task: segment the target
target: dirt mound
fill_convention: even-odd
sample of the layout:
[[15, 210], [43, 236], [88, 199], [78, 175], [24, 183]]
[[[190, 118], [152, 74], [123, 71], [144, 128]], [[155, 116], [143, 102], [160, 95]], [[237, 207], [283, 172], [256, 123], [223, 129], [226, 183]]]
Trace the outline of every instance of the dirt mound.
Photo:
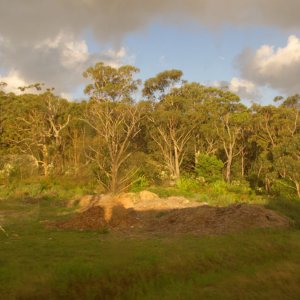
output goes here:
[[275, 212], [267, 209], [261, 206], [255, 205], [238, 204], [227, 207], [215, 207], [205, 206], [194, 208], [189, 208], [171, 211], [159, 218], [149, 226], [149, 230], [157, 230], [165, 232], [170, 232], [185, 233], [190, 232], [202, 234], [219, 234], [235, 232], [253, 228], [287, 228], [292, 225], [291, 220], [284, 216], [282, 216]]
[[292, 225], [292, 221], [288, 218], [258, 205], [238, 204], [227, 207], [220, 207], [202, 206], [168, 210], [137, 210], [130, 208], [129, 209], [119, 205], [112, 208], [110, 218], [107, 218], [106, 208], [98, 206], [92, 207], [82, 213], [78, 213], [75, 217], [70, 220], [56, 224], [57, 227], [63, 229], [71, 229], [88, 230], [86, 229], [100, 230], [106, 228], [110, 228], [117, 231], [128, 232], [177, 233], [214, 234], [222, 234], [235, 232], [253, 228], [287, 228]]
[[[109, 210], [116, 206], [122, 206], [126, 208], [132, 208], [137, 211], [160, 210], [169, 210], [178, 208], [195, 207], [203, 205], [202, 203], [196, 202], [191, 201], [183, 197], [177, 197], [159, 198], [159, 196], [154, 193], [147, 191], [143, 191], [138, 193], [123, 193], [119, 195], [87, 195], [82, 197], [78, 199], [73, 199], [68, 203], [68, 207], [72, 207], [76, 205], [78, 207], [78, 211], [82, 212], [96, 206], [104, 207]], [[105, 212], [108, 214], [110, 212]]]
[[65, 221], [52, 224], [61, 229], [89, 230], [99, 230], [107, 228], [126, 229], [131, 228], [140, 222], [135, 211], [131, 209], [127, 209], [122, 206], [116, 206], [112, 208], [111, 216], [108, 220], [106, 214], [106, 209], [99, 206], [89, 208], [89, 209], [81, 213], [77, 213], [72, 219]]
[[85, 230], [90, 229], [98, 229], [105, 228], [106, 224], [106, 222], [104, 216], [105, 215], [104, 208], [100, 207], [93, 207], [93, 208], [86, 211], [82, 213], [77, 214], [75, 217], [70, 220], [61, 222], [58, 222], [54, 224], [50, 224], [62, 229], [75, 229], [79, 230], [81, 229]]

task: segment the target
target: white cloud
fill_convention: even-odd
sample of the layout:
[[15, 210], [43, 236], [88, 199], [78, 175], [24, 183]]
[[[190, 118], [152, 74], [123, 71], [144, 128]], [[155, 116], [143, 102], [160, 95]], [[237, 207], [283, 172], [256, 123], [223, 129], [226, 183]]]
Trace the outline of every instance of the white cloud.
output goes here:
[[25, 81], [16, 70], [11, 70], [7, 76], [1, 76], [0, 74], [0, 82], [4, 82], [8, 85], [3, 89], [7, 92], [12, 92], [16, 94], [21, 94], [22, 92], [17, 88], [21, 87], [28, 86], [28, 82]]
[[107, 64], [113, 67], [117, 68], [125, 64], [134, 64], [135, 60], [135, 56], [131, 54], [129, 54], [127, 49], [124, 47], [122, 47], [116, 50], [114, 49], [110, 49], [104, 52], [103, 55], [103, 61]]
[[119, 50], [115, 50], [111, 49], [107, 50], [106, 53], [107, 55], [113, 58], [123, 58], [127, 55], [127, 51], [125, 47], [121, 47]]
[[261, 46], [256, 52], [249, 50], [245, 50], [238, 59], [238, 67], [240, 68], [241, 76], [246, 79], [252, 81], [258, 85], [267, 86], [288, 94], [300, 92], [300, 39], [292, 34], [288, 39], [287, 45], [284, 47], [276, 49], [274, 46], [266, 45]]
[[73, 99], [73, 95], [69, 93], [61, 93], [60, 96], [61, 97], [64, 99], [69, 100], [67, 101], [72, 101]]
[[52, 39], [47, 39], [37, 44], [34, 48], [38, 50], [50, 51], [51, 50], [58, 50], [60, 53], [60, 62], [65, 68], [69, 69], [78, 68], [79, 65], [86, 62], [89, 58], [89, 54], [88, 47], [85, 40], [80, 39], [82, 40], [76, 39], [70, 33], [69, 35], [62, 32]]
[[[68, 99], [75, 98], [70, 96], [77, 87], [84, 83], [84, 79], [82, 76], [83, 71], [97, 62], [102, 61], [114, 67], [118, 67], [126, 63], [134, 63], [134, 56], [128, 54], [128, 50], [123, 47], [116, 49], [110, 49], [101, 53], [95, 54], [90, 54], [87, 43], [84, 39], [76, 37], [70, 33], [62, 32], [51, 38], [47, 38], [37, 42], [33, 46], [26, 44], [19, 45], [18, 50], [6, 39], [2, 38], [0, 41], [0, 55], [2, 58], [0, 65], [4, 70], [8, 70], [8, 73], [2, 75], [3, 81], [18, 82], [19, 86], [37, 82], [45, 83], [46, 87], [54, 87], [58, 94], [64, 93], [64, 95], [68, 95]], [[20, 92], [14, 88], [10, 88], [10, 91]]]
[[247, 80], [234, 77], [230, 82], [228, 88], [229, 86], [229, 90], [238, 95], [243, 99], [252, 100], [257, 100], [260, 96], [257, 86], [252, 82]]
[[89, 54], [87, 43], [82, 37], [88, 30], [97, 42], [110, 43], [119, 47], [122, 43], [122, 39], [129, 33], [140, 31], [147, 27], [156, 20], [160, 20], [180, 26], [185, 22], [194, 21], [211, 28], [220, 27], [227, 23], [239, 26], [258, 25], [275, 27], [283, 29], [300, 29], [300, 0], [294, 0], [167, 0], [35, 0], [26, 1], [21, 0], [0, 0], [0, 68], [7, 70], [18, 70], [21, 77], [29, 81], [43, 81], [49, 86], [55, 86], [59, 92], [69, 92], [81, 82], [81, 74], [85, 67], [92, 64], [96, 61], [103, 60], [117, 65], [124, 61], [134, 62], [134, 57], [124, 57], [124, 49], [116, 55], [105, 53], [94, 55]]
[[222, 81], [216, 81], [208, 83], [208, 85], [211, 85], [218, 88], [228, 91], [230, 91], [235, 94], [239, 96], [242, 100], [253, 102], [255, 102], [260, 101], [261, 95], [261, 93], [259, 87], [252, 82], [241, 78], [234, 77], [229, 81], [224, 80]]

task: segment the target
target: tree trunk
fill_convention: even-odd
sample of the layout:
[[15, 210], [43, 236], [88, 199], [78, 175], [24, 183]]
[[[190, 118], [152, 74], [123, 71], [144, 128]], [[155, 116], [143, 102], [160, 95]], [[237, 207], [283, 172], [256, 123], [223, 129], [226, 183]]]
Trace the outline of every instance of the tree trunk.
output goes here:
[[241, 175], [243, 179], [245, 175], [245, 164], [244, 151], [242, 151], [241, 164]]
[[118, 192], [118, 169], [115, 165], [115, 164], [112, 165], [111, 174], [111, 178], [110, 191], [114, 194]]
[[299, 199], [300, 197], [300, 182], [295, 182], [296, 189], [298, 197]]
[[174, 156], [175, 170], [174, 179], [176, 180], [180, 178], [180, 174], [179, 159], [178, 150], [174, 145]]
[[232, 159], [228, 159], [228, 161], [226, 167], [226, 181], [229, 183], [231, 180], [231, 169]]
[[270, 191], [270, 179], [266, 177], [265, 180], [265, 188], [268, 194]]
[[43, 155], [43, 164], [44, 176], [47, 177], [48, 177], [49, 173], [49, 157], [48, 150], [46, 145], [43, 145], [43, 151], [42, 149]]
[[226, 168], [226, 180], [229, 184], [231, 180], [231, 169], [233, 157], [233, 151], [231, 146], [228, 152], [228, 158]]
[[195, 166], [197, 166], [199, 159], [200, 154], [200, 150], [197, 150], [195, 146], [195, 155], [194, 153], [195, 159]]

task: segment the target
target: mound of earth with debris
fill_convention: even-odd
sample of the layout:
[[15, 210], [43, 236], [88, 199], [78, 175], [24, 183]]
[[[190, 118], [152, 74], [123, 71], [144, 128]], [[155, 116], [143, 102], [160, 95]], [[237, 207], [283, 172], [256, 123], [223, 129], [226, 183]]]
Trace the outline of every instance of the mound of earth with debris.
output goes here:
[[125, 208], [132, 208], [137, 211], [154, 210], [164, 210], [180, 208], [193, 207], [204, 205], [198, 202], [191, 201], [183, 197], [175, 197], [161, 198], [154, 193], [147, 191], [143, 191], [138, 193], [124, 193], [114, 196], [109, 194], [105, 195], [89, 195], [76, 199], [72, 199], [68, 204], [69, 207], [77, 206], [79, 212], [84, 211], [92, 207], [99, 206], [107, 208], [117, 206], [122, 206]]
[[138, 194], [130, 193], [114, 196], [86, 196], [69, 204], [72, 205], [77, 204], [79, 207], [79, 212], [69, 220], [55, 223], [55, 227], [62, 229], [81, 230], [100, 230], [109, 229], [115, 231], [133, 233], [184, 233], [207, 234], [220, 234], [231, 233], [248, 229], [257, 228], [287, 228], [292, 226], [292, 221], [288, 218], [268, 209], [258, 205], [241, 204], [237, 204], [226, 207], [214, 207], [201, 203], [194, 202], [182, 197], [172, 197], [161, 199], [155, 194], [145, 191]]

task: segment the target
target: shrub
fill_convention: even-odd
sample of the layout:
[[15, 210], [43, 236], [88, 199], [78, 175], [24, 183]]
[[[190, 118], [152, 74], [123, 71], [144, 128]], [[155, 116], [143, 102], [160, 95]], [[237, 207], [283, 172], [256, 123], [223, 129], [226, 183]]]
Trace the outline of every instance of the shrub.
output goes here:
[[182, 177], [176, 181], [176, 185], [179, 190], [185, 192], [195, 192], [199, 191], [200, 184], [199, 183], [196, 179], [187, 177]]
[[209, 183], [218, 181], [223, 179], [222, 170], [224, 166], [223, 162], [216, 157], [217, 156], [211, 155], [202, 154], [198, 156], [198, 158], [196, 166], [196, 172], [199, 177], [204, 177], [205, 181]]
[[144, 175], [139, 176], [136, 180], [134, 180], [131, 186], [131, 189], [129, 189], [133, 192], [138, 192], [143, 190], [150, 185], [149, 184], [149, 183], [147, 179]]
[[296, 192], [292, 183], [287, 180], [283, 179], [277, 179], [279, 180], [275, 180], [271, 188], [271, 194], [284, 199], [294, 199], [296, 195]]
[[227, 185], [227, 188], [229, 192], [232, 192], [238, 194], [249, 194], [253, 193], [253, 192], [250, 187], [249, 183], [247, 181], [243, 181], [235, 180], [233, 181], [232, 181], [230, 185]]
[[228, 185], [225, 181], [219, 180], [211, 184], [212, 192], [213, 193], [219, 195], [223, 195], [228, 193]]

